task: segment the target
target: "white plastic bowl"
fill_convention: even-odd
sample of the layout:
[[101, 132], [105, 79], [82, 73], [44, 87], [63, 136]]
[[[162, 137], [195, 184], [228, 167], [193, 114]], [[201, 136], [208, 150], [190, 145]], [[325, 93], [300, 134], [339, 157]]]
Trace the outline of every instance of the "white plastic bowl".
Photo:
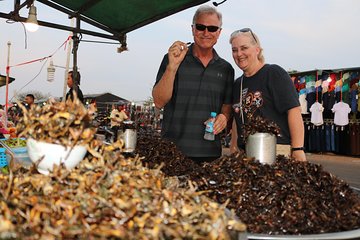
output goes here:
[[75, 167], [84, 157], [87, 151], [86, 146], [78, 145], [72, 148], [68, 147], [67, 148], [59, 144], [55, 144], [38, 141], [30, 138], [27, 141], [27, 147], [29, 156], [32, 162], [38, 163], [37, 168], [40, 173], [48, 175], [50, 170], [51, 172], [54, 164], [58, 166], [63, 162], [67, 169], [71, 169]]

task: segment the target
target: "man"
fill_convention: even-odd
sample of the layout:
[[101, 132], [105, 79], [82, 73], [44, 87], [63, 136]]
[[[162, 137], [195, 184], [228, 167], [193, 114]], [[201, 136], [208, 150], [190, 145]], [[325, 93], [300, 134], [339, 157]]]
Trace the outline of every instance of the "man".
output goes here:
[[74, 81], [73, 76], [73, 71], [69, 71], [68, 73], [67, 86], [70, 88], [66, 95], [66, 100], [71, 99], [73, 102], [74, 98], [74, 92], [76, 92], [77, 98], [83, 103], [84, 103], [84, 99], [83, 94], [81, 90], [78, 85], [80, 85], [80, 81], [81, 77], [80, 72], [76, 72], [76, 76], [75, 77], [76, 81]]
[[118, 130], [119, 130], [121, 125], [124, 120], [128, 119], [128, 117], [126, 113], [125, 112], [123, 107], [119, 105], [118, 107], [113, 109], [110, 116], [111, 129], [113, 130], [114, 136], [114, 141], [117, 141], [118, 137]]
[[204, 124], [210, 116], [210, 112], [216, 112], [217, 116], [214, 125], [214, 133], [217, 135], [227, 126], [227, 122], [230, 117], [231, 110], [232, 88], [234, 77], [234, 70], [228, 62], [218, 56], [213, 47], [216, 43], [221, 33], [222, 19], [222, 15], [214, 7], [208, 6], [200, 6], [193, 17], [192, 32], [194, 43], [189, 46], [186, 43], [179, 41], [174, 42], [163, 59], [157, 77], [152, 94], [156, 108], [164, 108], [164, 112], [162, 128], [162, 136], [173, 141], [184, 154], [198, 163], [210, 161], [214, 160], [221, 156], [222, 151], [221, 146], [220, 137], [216, 136], [215, 141], [208, 141], [203, 139], [205, 126]]
[[29, 109], [33, 106], [35, 97], [34, 96], [33, 94], [27, 94], [25, 98], [26, 108]]
[[[28, 111], [34, 106], [35, 106], [34, 102], [35, 98], [33, 94], [27, 94], [25, 97], [23, 104], [24, 106], [27, 110]], [[15, 124], [16, 123], [18, 122], [20, 118], [22, 118], [24, 114], [22, 109], [20, 107], [16, 112], [12, 113], [12, 120]], [[8, 113], [9, 115], [9, 112]]]

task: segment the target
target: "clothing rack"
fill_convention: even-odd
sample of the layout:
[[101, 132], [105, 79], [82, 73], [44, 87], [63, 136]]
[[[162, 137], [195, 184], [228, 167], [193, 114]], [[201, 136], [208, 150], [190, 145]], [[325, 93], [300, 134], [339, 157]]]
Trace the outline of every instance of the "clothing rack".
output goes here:
[[355, 119], [349, 120], [349, 124], [343, 126], [335, 125], [333, 119], [324, 119], [324, 124], [317, 126], [310, 122], [310, 119], [306, 118], [304, 121], [305, 134], [304, 139], [304, 147], [306, 152], [322, 153], [323, 152], [331, 152], [337, 154], [343, 155], [360, 156], [360, 119]]
[[360, 119], [349, 119], [349, 124], [360, 124]]

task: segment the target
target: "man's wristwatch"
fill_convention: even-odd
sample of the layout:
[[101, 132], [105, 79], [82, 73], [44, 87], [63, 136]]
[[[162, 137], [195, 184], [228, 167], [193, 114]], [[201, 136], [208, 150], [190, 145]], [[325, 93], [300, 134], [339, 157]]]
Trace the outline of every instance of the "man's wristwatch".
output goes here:
[[291, 151], [301, 151], [302, 150], [303, 152], [304, 148], [305, 147], [293, 147], [292, 146]]

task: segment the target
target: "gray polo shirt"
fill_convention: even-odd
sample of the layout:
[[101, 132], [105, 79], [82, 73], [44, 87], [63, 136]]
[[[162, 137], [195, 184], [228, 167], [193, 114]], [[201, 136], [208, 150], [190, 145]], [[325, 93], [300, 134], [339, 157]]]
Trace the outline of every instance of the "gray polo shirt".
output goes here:
[[[162, 127], [162, 136], [174, 142], [181, 151], [189, 157], [217, 157], [221, 156], [221, 143], [218, 135], [214, 141], [203, 140], [205, 126], [204, 122], [209, 118], [212, 111], [219, 114], [223, 104], [231, 104], [232, 100], [232, 88], [234, 80], [234, 70], [230, 63], [219, 57], [214, 49], [214, 57], [210, 62], [207, 67], [204, 67], [200, 60], [192, 54], [192, 46], [191, 46], [187, 53], [177, 72], [174, 84], [174, 88], [171, 100], [165, 106]], [[168, 61], [167, 53], [163, 59], [157, 75], [156, 84], [161, 78], [165, 71]]]

